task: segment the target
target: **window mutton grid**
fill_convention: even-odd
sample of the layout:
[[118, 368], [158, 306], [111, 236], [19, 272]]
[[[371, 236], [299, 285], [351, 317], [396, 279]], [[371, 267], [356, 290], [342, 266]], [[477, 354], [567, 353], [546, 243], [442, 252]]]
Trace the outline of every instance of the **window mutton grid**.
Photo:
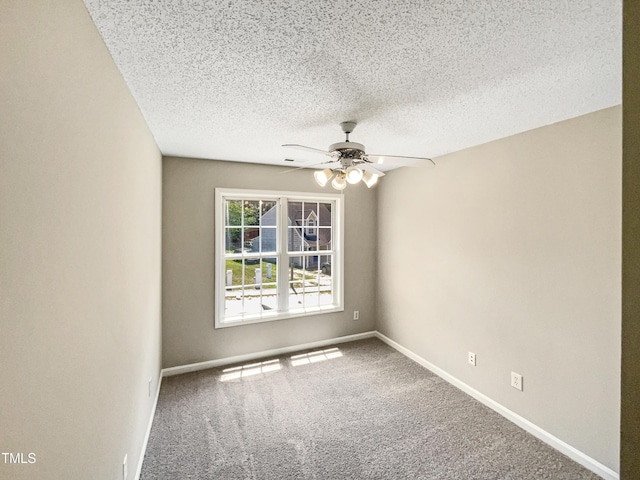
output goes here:
[[343, 287], [342, 280], [343, 259], [341, 255], [343, 210], [342, 196], [333, 194], [305, 194], [285, 192], [251, 191], [232, 189], [216, 189], [216, 327], [227, 326], [342, 310]]

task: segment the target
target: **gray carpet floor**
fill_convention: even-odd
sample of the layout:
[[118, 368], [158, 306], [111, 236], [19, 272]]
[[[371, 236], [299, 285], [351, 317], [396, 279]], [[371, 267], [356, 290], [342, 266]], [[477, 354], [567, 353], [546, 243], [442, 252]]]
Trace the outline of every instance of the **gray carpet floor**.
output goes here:
[[600, 478], [377, 339], [369, 339], [240, 365], [202, 371], [164, 378], [142, 470], [141, 480], [214, 479], [218, 480], [351, 479], [515, 479], [596, 479]]

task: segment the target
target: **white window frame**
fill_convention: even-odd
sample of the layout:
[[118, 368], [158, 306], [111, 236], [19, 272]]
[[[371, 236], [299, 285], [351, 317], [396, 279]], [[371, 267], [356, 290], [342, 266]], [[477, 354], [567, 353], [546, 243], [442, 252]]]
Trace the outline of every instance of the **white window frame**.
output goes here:
[[[344, 311], [344, 198], [342, 194], [277, 191], [222, 188], [215, 188], [214, 220], [215, 230], [214, 254], [215, 328], [222, 328], [306, 316], [339, 312]], [[332, 203], [332, 235], [331, 250], [325, 254], [333, 255], [331, 271], [333, 295], [333, 301], [330, 305], [300, 307], [292, 308], [288, 305], [289, 293], [288, 273], [286, 268], [277, 268], [277, 288], [278, 292], [277, 309], [263, 311], [257, 314], [247, 314], [226, 318], [225, 311], [226, 271], [225, 236], [225, 200], [277, 200], [277, 224], [276, 233], [277, 243], [276, 252], [267, 256], [277, 258], [278, 265], [288, 265], [288, 258], [298, 256], [293, 252], [287, 252], [288, 210], [288, 201]]]

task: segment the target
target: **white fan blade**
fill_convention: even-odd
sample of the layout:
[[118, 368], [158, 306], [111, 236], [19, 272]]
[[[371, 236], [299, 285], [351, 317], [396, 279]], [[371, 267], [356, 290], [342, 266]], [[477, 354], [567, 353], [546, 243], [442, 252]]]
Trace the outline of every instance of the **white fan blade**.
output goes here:
[[324, 162], [301, 166], [289, 169], [279, 172], [281, 174], [290, 172], [302, 169], [311, 168], [321, 167], [321, 166], [333, 163], [334, 163], [338, 160], [329, 160], [331, 161], [326, 161]]
[[431, 162], [434, 166], [435, 164], [432, 159], [424, 157], [412, 157], [392, 155], [366, 154], [367, 160], [368, 160], [375, 164], [385, 164], [388, 159], [392, 164], [398, 165], [411, 166], [426, 161]]
[[285, 144], [281, 147], [293, 148], [304, 151], [318, 153], [329, 156], [334, 157], [334, 154], [330, 152], [323, 150], [318, 149], [297, 144]]
[[356, 165], [356, 166], [361, 168], [371, 173], [379, 176], [380, 177], [385, 175], [385, 173], [375, 168], [371, 163], [365, 162], [364, 163], [360, 163]]

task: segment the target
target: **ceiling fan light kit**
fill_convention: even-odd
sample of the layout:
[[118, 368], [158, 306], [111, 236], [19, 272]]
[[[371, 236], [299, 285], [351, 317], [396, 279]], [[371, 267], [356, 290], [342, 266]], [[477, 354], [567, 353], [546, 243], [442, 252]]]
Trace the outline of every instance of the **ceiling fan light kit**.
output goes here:
[[368, 172], [364, 172], [362, 180], [368, 188], [370, 188], [376, 184], [379, 178], [379, 176]]
[[335, 174], [335, 175], [332, 182], [332, 187], [337, 190], [344, 190], [347, 186], [346, 176], [344, 172], [340, 171]]
[[325, 169], [323, 170], [319, 170], [315, 172], [314, 171], [314, 176], [317, 183], [322, 187], [324, 187], [329, 181], [333, 177], [334, 173], [331, 169]]
[[319, 170], [314, 172], [314, 177], [317, 183], [323, 188], [329, 181], [333, 179], [331, 183], [333, 187], [338, 190], [343, 190], [348, 184], [355, 184], [362, 180], [369, 188], [376, 183], [378, 176], [370, 174], [352, 166], [343, 171], [339, 169], [334, 170], [330, 169]]
[[346, 178], [348, 183], [352, 184], [356, 184], [363, 179], [363, 171], [357, 167], [351, 166], [346, 169]]
[[405, 157], [382, 155], [367, 155], [363, 144], [349, 141], [349, 135], [357, 125], [353, 120], [340, 123], [342, 129], [346, 136], [346, 141], [332, 144], [327, 151], [296, 144], [286, 144], [282, 147], [294, 148], [331, 157], [330, 160], [312, 166], [324, 165], [334, 163], [340, 163], [336, 168], [327, 168], [314, 172], [314, 177], [319, 186], [324, 187], [331, 180], [332, 187], [337, 190], [344, 190], [348, 184], [356, 184], [361, 181], [369, 188], [375, 185], [380, 177], [386, 174], [372, 166], [375, 159], [381, 164], [383, 158], [397, 162], [410, 161], [429, 161], [435, 164], [430, 158], [420, 157]]

